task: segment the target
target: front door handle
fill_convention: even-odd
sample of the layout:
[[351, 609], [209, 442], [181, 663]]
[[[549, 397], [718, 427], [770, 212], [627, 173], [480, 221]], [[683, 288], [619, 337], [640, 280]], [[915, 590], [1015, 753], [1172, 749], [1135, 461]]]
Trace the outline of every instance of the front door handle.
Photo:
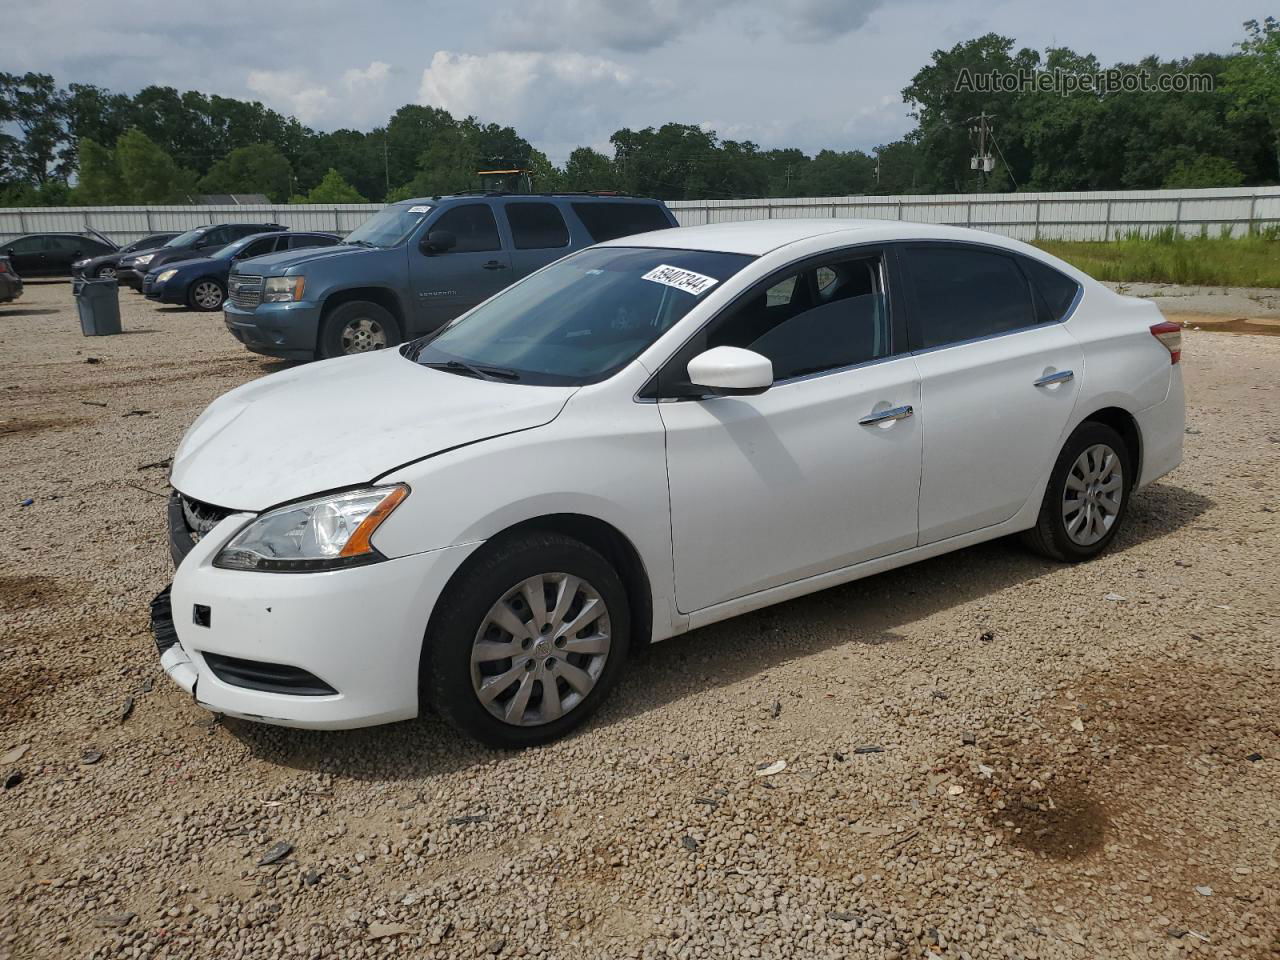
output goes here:
[[872, 414], [860, 419], [859, 424], [864, 425], [877, 425], [883, 423], [905, 419], [912, 416], [914, 412], [912, 405], [904, 405], [884, 410], [879, 413]]
[[1057, 372], [1045, 375], [1034, 381], [1033, 386], [1040, 387], [1048, 386], [1069, 381], [1074, 378], [1074, 372], [1070, 370], [1057, 371]]
[[483, 269], [491, 270], [507, 269], [506, 264], [496, 260], [490, 260], [483, 265]]

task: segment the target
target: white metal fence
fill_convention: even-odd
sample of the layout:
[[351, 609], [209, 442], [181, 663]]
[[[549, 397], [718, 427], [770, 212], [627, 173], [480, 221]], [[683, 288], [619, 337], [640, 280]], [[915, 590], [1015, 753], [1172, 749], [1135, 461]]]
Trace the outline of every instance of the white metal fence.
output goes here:
[[[1280, 187], [1148, 191], [871, 196], [690, 201], [672, 201], [668, 205], [683, 226], [753, 219], [817, 217], [889, 219], [970, 226], [1030, 241], [1040, 239], [1109, 240], [1135, 232], [1145, 234], [1170, 227], [1190, 236], [1205, 230], [1215, 236], [1225, 230], [1239, 237], [1251, 229], [1280, 226]], [[230, 221], [275, 222], [294, 229], [349, 232], [383, 205], [377, 204], [335, 205], [67, 207], [0, 209], [0, 241], [33, 232], [79, 232], [92, 227], [122, 245], [155, 232], [186, 230], [204, 224]]]

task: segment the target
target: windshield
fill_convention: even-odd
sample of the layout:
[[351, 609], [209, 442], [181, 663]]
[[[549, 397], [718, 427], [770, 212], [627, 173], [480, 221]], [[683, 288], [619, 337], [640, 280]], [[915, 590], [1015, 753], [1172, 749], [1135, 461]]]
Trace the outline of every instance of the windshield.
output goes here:
[[167, 242], [164, 246], [171, 247], [187, 246], [194, 243], [201, 234], [204, 228], [198, 228], [181, 234]]
[[405, 354], [420, 363], [474, 367], [480, 373], [495, 370], [506, 379], [527, 383], [580, 385], [605, 379], [626, 365], [692, 309], [708, 291], [743, 268], [753, 257], [735, 254], [655, 248], [597, 247], [572, 255], [519, 282], [435, 334], [411, 345]]
[[350, 244], [383, 247], [394, 246], [402, 241], [422, 220], [433, 208], [428, 204], [416, 204], [408, 206], [395, 205], [384, 208], [347, 236], [344, 242]]

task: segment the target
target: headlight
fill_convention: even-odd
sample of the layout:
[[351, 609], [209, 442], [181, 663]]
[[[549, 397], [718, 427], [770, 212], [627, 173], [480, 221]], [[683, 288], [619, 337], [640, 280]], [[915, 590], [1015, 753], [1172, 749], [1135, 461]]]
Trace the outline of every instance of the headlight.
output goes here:
[[149, 264], [154, 257], [154, 254], [146, 254], [137, 257], [134, 262], [139, 265], [144, 265]]
[[88, 259], [83, 259], [73, 262], [72, 267], [75, 269], [83, 268], [84, 265], [88, 263]]
[[308, 572], [360, 565], [383, 559], [369, 541], [373, 533], [409, 493], [409, 487], [401, 485], [367, 488], [296, 503], [263, 514], [243, 528], [216, 556], [214, 565], [226, 569], [279, 572]]
[[163, 283], [172, 278], [177, 273], [177, 269], [167, 269], [160, 272], [156, 278], [155, 282], [159, 283]]
[[301, 300], [305, 285], [305, 277], [301, 276], [291, 277], [267, 277], [264, 284], [263, 302], [287, 302]]

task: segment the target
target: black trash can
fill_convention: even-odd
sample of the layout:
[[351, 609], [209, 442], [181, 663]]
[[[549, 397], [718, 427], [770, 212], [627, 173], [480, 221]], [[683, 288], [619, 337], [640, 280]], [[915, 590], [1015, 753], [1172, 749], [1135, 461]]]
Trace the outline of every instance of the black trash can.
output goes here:
[[73, 294], [76, 300], [82, 331], [85, 336], [95, 336], [119, 334], [121, 330], [117, 280], [113, 278], [100, 279], [76, 278], [73, 282]]

